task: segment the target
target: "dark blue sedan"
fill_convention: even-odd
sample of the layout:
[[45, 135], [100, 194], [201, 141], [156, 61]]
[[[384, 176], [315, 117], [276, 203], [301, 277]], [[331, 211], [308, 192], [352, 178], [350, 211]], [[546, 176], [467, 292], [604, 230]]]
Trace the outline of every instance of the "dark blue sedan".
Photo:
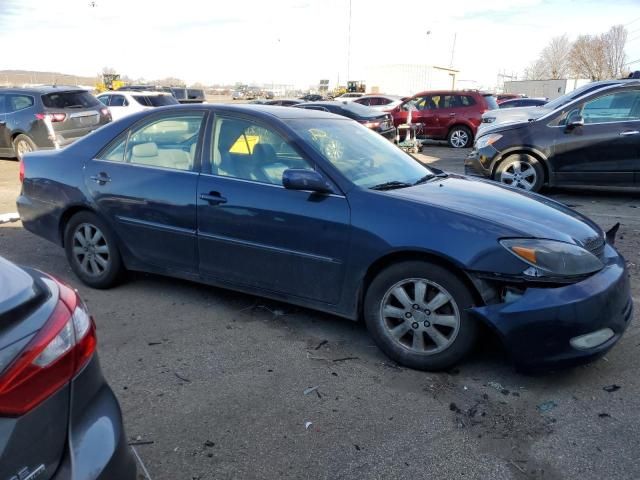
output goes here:
[[174, 276], [290, 302], [352, 319], [364, 318], [374, 340], [386, 354], [403, 365], [427, 370], [448, 368], [471, 351], [482, 323], [498, 335], [519, 366], [534, 367], [580, 362], [600, 356], [617, 342], [630, 321], [632, 305], [625, 263], [601, 229], [585, 217], [552, 200], [510, 188], [429, 169], [372, 131], [352, 120], [321, 111], [262, 106], [197, 105], [162, 108], [138, 114], [106, 126], [61, 151], [30, 153], [23, 162], [24, 180], [18, 206], [25, 228], [65, 248], [70, 265], [83, 282], [98, 289], [113, 286], [127, 269]]

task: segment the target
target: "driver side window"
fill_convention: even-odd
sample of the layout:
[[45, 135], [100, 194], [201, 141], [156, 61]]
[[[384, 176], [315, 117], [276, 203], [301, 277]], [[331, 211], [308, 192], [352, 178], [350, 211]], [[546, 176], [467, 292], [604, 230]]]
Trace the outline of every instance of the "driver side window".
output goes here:
[[245, 120], [217, 117], [212, 145], [212, 173], [221, 176], [231, 177], [276, 185], [282, 185], [282, 175], [284, 171], [290, 168], [314, 170], [309, 163], [297, 153], [293, 147], [276, 132], [266, 127]]

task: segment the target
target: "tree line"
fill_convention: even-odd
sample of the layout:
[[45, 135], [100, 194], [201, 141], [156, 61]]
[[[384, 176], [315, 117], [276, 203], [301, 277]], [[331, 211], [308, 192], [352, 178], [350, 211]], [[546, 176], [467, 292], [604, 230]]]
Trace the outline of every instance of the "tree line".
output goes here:
[[593, 81], [614, 78], [626, 77], [629, 72], [625, 50], [628, 34], [623, 25], [615, 25], [606, 32], [599, 35], [580, 35], [571, 43], [566, 34], [552, 38], [548, 45], [544, 47], [538, 58], [531, 63], [525, 70], [524, 75], [526, 80], [536, 80], [574, 78], [586, 78]]

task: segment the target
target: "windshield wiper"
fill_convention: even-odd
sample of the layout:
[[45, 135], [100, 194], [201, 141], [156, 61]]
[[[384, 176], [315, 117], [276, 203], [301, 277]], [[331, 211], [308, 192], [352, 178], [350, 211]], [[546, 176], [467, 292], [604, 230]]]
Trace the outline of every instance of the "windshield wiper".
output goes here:
[[409, 187], [413, 185], [407, 182], [397, 181], [396, 180], [392, 181], [386, 182], [370, 187], [370, 189], [375, 190], [389, 190]]
[[417, 185], [425, 183], [436, 178], [444, 178], [448, 177], [448, 174], [444, 172], [440, 171], [437, 173], [430, 173], [424, 176], [415, 182], [413, 185]]

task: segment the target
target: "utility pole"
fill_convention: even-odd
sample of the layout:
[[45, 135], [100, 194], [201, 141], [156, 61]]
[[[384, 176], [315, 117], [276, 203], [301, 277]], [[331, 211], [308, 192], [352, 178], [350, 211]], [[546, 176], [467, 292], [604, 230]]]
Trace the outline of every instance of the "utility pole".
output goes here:
[[347, 82], [349, 81], [350, 75], [350, 66], [351, 44], [351, 30], [352, 8], [352, 0], [349, 0], [349, 5], [348, 28], [348, 37], [347, 60]]
[[451, 53], [450, 68], [453, 68], [454, 57], [456, 44], [457, 34], [455, 31], [453, 40]]

